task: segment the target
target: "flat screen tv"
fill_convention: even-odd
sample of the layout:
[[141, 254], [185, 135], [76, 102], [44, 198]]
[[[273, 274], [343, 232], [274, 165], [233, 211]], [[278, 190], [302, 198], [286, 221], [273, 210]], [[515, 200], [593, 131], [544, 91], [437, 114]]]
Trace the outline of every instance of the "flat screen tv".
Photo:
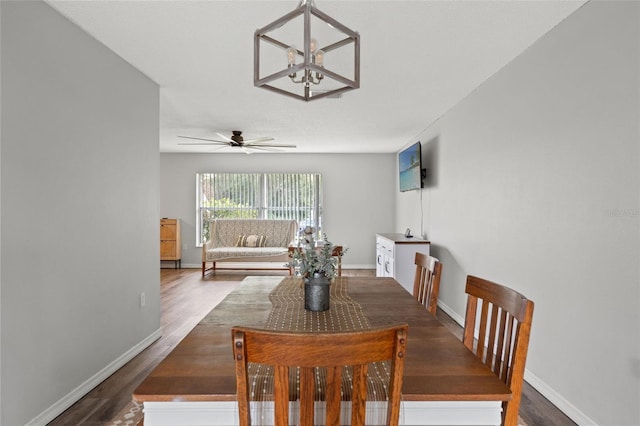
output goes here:
[[417, 190], [422, 188], [422, 173], [421, 150], [421, 146], [420, 142], [417, 142], [400, 152], [398, 157], [399, 163], [399, 188], [401, 192], [413, 190]]

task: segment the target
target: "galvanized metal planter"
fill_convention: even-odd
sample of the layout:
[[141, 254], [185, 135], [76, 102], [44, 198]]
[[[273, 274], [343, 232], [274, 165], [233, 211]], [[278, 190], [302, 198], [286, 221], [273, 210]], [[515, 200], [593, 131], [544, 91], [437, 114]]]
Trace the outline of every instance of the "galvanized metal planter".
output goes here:
[[312, 277], [305, 279], [304, 288], [305, 309], [312, 311], [324, 311], [329, 310], [330, 306], [329, 304], [330, 296], [330, 280], [323, 274], [315, 273]]

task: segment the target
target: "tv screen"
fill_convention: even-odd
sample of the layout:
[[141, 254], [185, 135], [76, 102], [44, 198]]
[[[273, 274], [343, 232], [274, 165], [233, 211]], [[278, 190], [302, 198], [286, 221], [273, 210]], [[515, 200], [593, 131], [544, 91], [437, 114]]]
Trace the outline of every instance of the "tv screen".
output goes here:
[[422, 175], [421, 152], [421, 145], [419, 141], [399, 153], [399, 187], [401, 192], [420, 189], [422, 188]]

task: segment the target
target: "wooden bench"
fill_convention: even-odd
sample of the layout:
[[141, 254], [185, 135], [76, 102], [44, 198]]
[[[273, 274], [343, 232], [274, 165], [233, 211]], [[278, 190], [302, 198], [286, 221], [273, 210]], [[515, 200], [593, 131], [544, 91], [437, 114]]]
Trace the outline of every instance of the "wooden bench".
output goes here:
[[[281, 269], [288, 270], [289, 253], [288, 249], [294, 240], [298, 226], [296, 220], [246, 219], [215, 219], [210, 222], [210, 239], [202, 246], [202, 277], [208, 272], [223, 268], [216, 268], [216, 262], [249, 262], [253, 263], [266, 262], [284, 262]], [[207, 262], [212, 262], [212, 267], [207, 269]], [[268, 269], [266, 268], [247, 268], [251, 269]]]

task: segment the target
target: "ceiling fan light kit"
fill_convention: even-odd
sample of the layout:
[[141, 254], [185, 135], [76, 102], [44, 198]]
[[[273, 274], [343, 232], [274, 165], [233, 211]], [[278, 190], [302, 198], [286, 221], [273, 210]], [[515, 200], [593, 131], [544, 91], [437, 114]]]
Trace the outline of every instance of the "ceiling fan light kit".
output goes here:
[[[344, 92], [360, 88], [360, 38], [359, 33], [350, 29], [333, 18], [316, 8], [313, 0], [301, 0], [295, 9], [262, 28], [256, 30], [254, 34], [254, 85], [271, 91], [302, 100], [307, 101], [329, 97], [337, 97]], [[270, 61], [276, 64], [273, 72], [264, 76], [265, 64]], [[295, 40], [300, 40], [302, 36], [302, 51], [296, 48]], [[328, 44], [321, 47], [319, 43], [323, 36]], [[276, 50], [267, 51], [267, 47], [276, 46]], [[339, 64], [343, 68], [338, 71]]]

